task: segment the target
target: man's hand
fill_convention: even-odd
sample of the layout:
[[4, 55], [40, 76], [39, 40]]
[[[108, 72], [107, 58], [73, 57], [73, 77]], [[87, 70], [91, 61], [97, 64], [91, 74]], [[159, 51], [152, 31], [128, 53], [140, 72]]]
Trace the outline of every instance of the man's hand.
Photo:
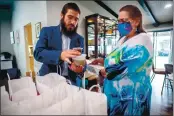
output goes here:
[[102, 86], [104, 82], [104, 80], [106, 77], [106, 70], [104, 68], [100, 70], [99, 75], [98, 81], [100, 84]]
[[85, 68], [81, 65], [77, 66], [74, 62], [72, 63], [71, 64], [69, 67], [71, 70], [77, 73], [82, 73], [83, 72], [83, 68]]
[[70, 65], [71, 63], [72, 62], [68, 59], [71, 58], [81, 55], [81, 53], [79, 51], [75, 50], [64, 50], [66, 51], [62, 51], [61, 56], [61, 60], [68, 62]]

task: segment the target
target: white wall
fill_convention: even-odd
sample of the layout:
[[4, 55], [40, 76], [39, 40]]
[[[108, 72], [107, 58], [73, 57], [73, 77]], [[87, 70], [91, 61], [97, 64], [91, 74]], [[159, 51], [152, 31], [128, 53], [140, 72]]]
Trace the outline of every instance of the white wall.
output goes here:
[[[32, 37], [34, 45], [35, 45], [36, 41], [35, 29], [35, 25], [37, 22], [41, 22], [42, 26], [46, 26], [47, 24], [47, 20], [46, 15], [47, 17], [46, 8], [46, 1], [15, 1], [13, 14], [12, 21], [12, 29], [13, 31], [18, 30], [20, 31], [20, 43], [14, 45], [14, 51], [17, 57], [17, 63], [20, 70], [21, 70], [22, 76], [24, 76], [26, 71], [27, 71], [26, 66], [26, 60], [25, 45], [24, 30], [24, 26], [28, 24], [29, 23], [31, 23], [32, 27]], [[35, 69], [37, 66], [36, 61], [35, 63]]]
[[[69, 2], [73, 2], [77, 3], [77, 4], [79, 7], [81, 11], [80, 19], [79, 21], [78, 30], [77, 30], [79, 34], [81, 34], [84, 38], [85, 36], [85, 30], [84, 25], [85, 27], [84, 20], [85, 16], [95, 13], [91, 11], [85, 7], [80, 4], [79, 2], [75, 1], [47, 1], [47, 13], [48, 13], [47, 17], [48, 15], [47, 19], [47, 23], [49, 26], [58, 25], [60, 20], [60, 14], [62, 9], [65, 4]], [[91, 0], [90, 2], [92, 2]]]
[[1, 41], [0, 39], [1, 43], [1, 52], [8, 52], [12, 54], [13, 56], [14, 54], [13, 45], [11, 43], [10, 39], [11, 25], [11, 21], [9, 20], [2, 20], [0, 26], [1, 30], [0, 28], [1, 32]]
[[79, 26], [78, 30], [77, 30], [79, 34], [81, 34], [84, 38], [85, 36], [85, 16], [87, 16], [95, 13], [99, 13], [99, 14], [107, 17], [114, 18], [114, 16], [113, 16], [108, 12], [93, 1], [47, 1], [47, 23], [49, 26], [58, 25], [60, 20], [60, 14], [62, 9], [65, 4], [69, 2], [73, 2], [77, 4], [79, 7], [81, 11], [80, 20], [79, 19], [79, 23], [78, 27]]

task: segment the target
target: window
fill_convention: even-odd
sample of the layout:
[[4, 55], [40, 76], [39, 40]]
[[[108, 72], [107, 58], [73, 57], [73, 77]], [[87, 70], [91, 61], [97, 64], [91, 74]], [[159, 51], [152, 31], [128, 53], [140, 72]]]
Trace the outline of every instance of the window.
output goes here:
[[165, 31], [163, 32], [148, 32], [149, 37], [150, 36], [153, 43], [154, 53], [154, 64], [155, 68], [164, 68], [164, 64], [171, 63], [172, 49], [172, 31]]

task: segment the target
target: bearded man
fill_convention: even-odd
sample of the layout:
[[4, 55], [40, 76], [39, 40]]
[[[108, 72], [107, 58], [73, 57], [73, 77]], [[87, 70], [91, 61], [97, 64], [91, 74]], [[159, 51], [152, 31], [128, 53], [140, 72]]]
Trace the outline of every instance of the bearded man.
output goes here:
[[[43, 27], [41, 30], [40, 34], [39, 39], [37, 42], [34, 52], [34, 56], [35, 60], [43, 63], [40, 70], [39, 71], [39, 75], [42, 76], [47, 75], [45, 74], [57, 72], [71, 81], [71, 82], [76, 83], [76, 77], [77, 73], [81, 73], [83, 71], [83, 67], [77, 67], [71, 62], [71, 58], [81, 55], [84, 51], [84, 38], [78, 34], [77, 34], [76, 30], [77, 31], [80, 14], [81, 13], [79, 7], [74, 3], [68, 3], [63, 6], [60, 16], [61, 16], [60, 24], [57, 26]], [[78, 50], [73, 50], [73, 48], [76, 48], [79, 47], [83, 48], [82, 52], [76, 51]], [[69, 67], [74, 67], [70, 69]]]

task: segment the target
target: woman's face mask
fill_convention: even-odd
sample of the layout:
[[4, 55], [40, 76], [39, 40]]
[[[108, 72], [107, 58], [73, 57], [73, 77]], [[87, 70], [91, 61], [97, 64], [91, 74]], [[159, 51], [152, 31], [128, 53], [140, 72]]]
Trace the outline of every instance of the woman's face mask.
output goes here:
[[132, 26], [131, 26], [130, 22], [121, 22], [123, 23], [119, 23], [118, 26], [118, 30], [120, 34], [121, 37], [128, 35], [131, 31], [132, 30]]

